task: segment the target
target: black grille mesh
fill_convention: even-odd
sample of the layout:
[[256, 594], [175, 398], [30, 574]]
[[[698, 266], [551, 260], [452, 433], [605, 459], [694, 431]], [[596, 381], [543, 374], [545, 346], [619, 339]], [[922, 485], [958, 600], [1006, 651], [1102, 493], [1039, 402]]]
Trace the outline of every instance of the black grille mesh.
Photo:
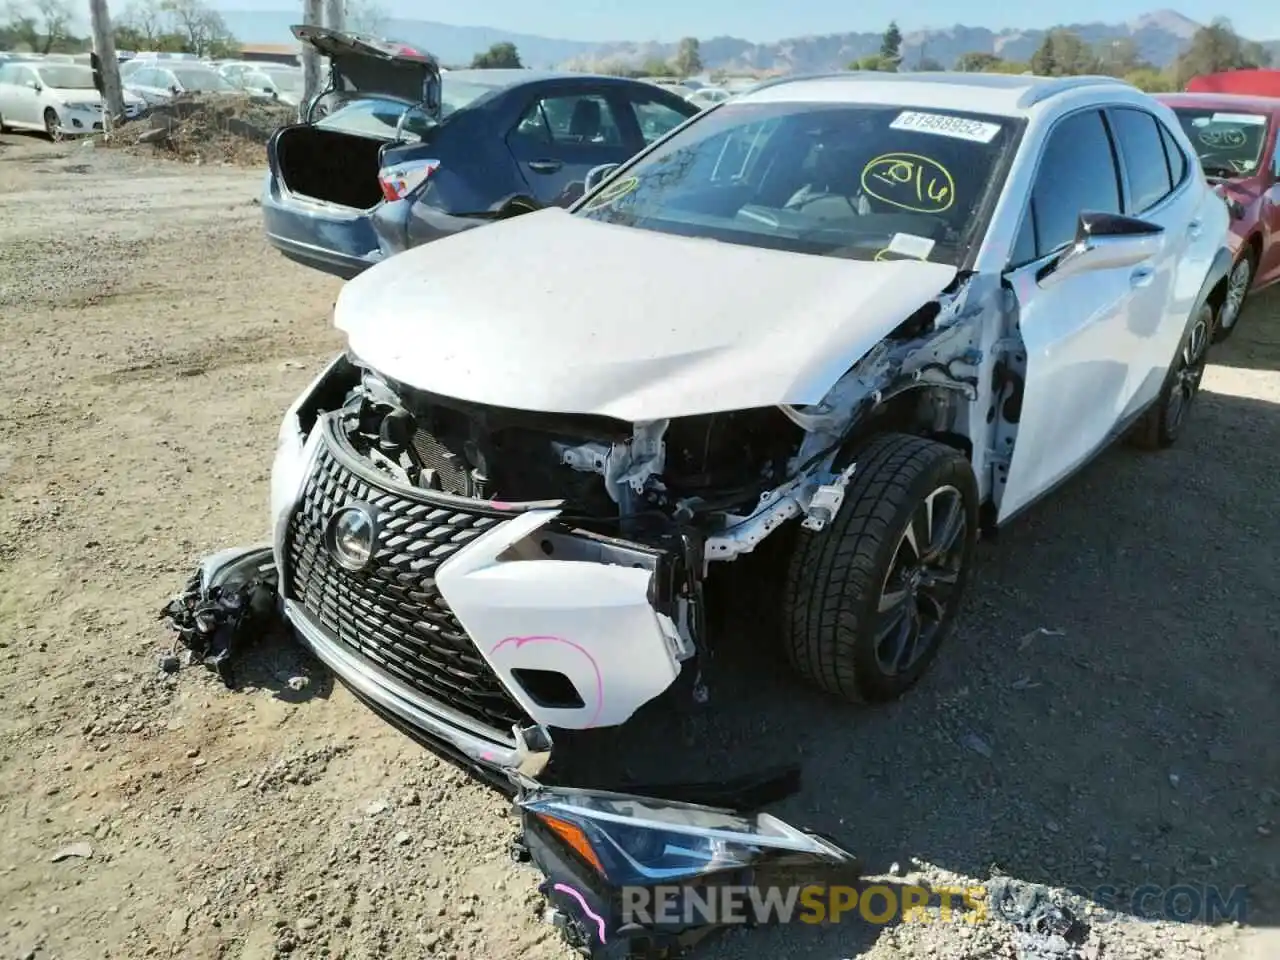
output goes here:
[[[426, 696], [485, 725], [509, 740], [511, 726], [530, 722], [485, 661], [435, 586], [434, 573], [439, 564], [467, 543], [506, 520], [424, 504], [372, 486], [341, 464], [330, 451], [322, 447], [298, 508], [290, 523], [287, 546], [291, 595], [343, 645]], [[373, 563], [361, 573], [352, 573], [334, 563], [325, 544], [326, 523], [336, 511], [353, 502], [366, 502], [379, 510], [381, 531]]]

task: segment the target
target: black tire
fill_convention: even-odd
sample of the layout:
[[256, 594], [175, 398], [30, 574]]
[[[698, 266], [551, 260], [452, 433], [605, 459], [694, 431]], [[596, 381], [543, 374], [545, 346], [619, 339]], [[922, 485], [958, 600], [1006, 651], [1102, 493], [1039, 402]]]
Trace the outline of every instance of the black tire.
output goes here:
[[[971, 466], [962, 452], [935, 441], [902, 434], [881, 434], [856, 452], [856, 468], [840, 510], [827, 528], [816, 533], [800, 529], [787, 574], [782, 605], [784, 650], [795, 671], [819, 688], [853, 702], [882, 702], [897, 698], [913, 686], [925, 672], [954, 621], [968, 581], [979, 525], [979, 493]], [[962, 522], [940, 564], [950, 583], [931, 577], [927, 592], [918, 576], [906, 572], [914, 558], [906, 530], [929, 503], [938, 506], [945, 502], [943, 517], [934, 517], [934, 534], [942, 532], [938, 520], [955, 515]], [[916, 621], [924, 625], [913, 648], [916, 656], [898, 669], [886, 664], [886, 637], [879, 638], [891, 615], [881, 612], [881, 599], [898, 586], [916, 614]]]
[[1211, 304], [1203, 304], [1180, 346], [1157, 400], [1135, 425], [1129, 437], [1130, 442], [1141, 449], [1158, 450], [1170, 448], [1182, 434], [1199, 388], [1207, 362], [1209, 348], [1214, 336], [1215, 312]]
[[[1227, 279], [1227, 288], [1214, 332], [1213, 342], [1219, 343], [1228, 339], [1238, 326], [1251, 287], [1256, 274], [1257, 264], [1257, 255], [1251, 244], [1233, 265]], [[1233, 304], [1231, 299], [1237, 295], [1234, 288], [1238, 283], [1241, 287], [1238, 294], [1239, 300]]]
[[0, 134], [8, 133], [10, 129], [5, 123], [2, 114], [0, 114]]

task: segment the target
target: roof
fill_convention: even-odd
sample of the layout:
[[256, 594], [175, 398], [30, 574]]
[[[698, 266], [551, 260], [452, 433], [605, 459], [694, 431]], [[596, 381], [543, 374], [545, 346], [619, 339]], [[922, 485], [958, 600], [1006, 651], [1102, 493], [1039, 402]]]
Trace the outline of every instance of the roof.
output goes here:
[[1027, 116], [1039, 105], [1060, 94], [1094, 87], [1104, 89], [1108, 87], [1137, 92], [1135, 88], [1115, 78], [1090, 76], [1051, 78], [1022, 74], [927, 72], [897, 74], [863, 71], [851, 71], [816, 77], [787, 78], [766, 82], [739, 97], [739, 101], [758, 102], [804, 101], [881, 103], [895, 105], [927, 106], [958, 111], [1011, 116]]
[[1280, 113], [1280, 99], [1269, 97], [1224, 93], [1192, 93], [1173, 93], [1156, 95], [1156, 99], [1171, 107], [1190, 107], [1219, 108], [1273, 114]]
[[457, 81], [468, 82], [486, 86], [501, 87], [550, 80], [585, 80], [621, 83], [634, 83], [638, 81], [607, 75], [601, 75], [572, 71], [541, 70], [514, 68], [486, 69], [473, 68], [449, 70], [449, 82]]

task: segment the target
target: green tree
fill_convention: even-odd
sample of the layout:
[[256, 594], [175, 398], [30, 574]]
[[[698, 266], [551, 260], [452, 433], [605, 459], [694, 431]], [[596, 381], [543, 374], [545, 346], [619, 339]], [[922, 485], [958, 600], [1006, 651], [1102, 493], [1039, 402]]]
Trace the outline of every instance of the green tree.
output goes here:
[[650, 58], [644, 62], [639, 73], [644, 76], [657, 77], [673, 77], [677, 76], [677, 71], [673, 64], [658, 58]]
[[492, 45], [487, 51], [475, 55], [470, 66], [474, 69], [520, 69], [522, 65], [517, 48], [512, 42], [500, 42]]
[[846, 69], [859, 71], [895, 72], [897, 68], [896, 62], [888, 62], [879, 54], [870, 54], [850, 63]]
[[1187, 49], [1175, 63], [1175, 75], [1178, 87], [1182, 87], [1191, 77], [1230, 70], [1264, 67], [1270, 65], [1270, 55], [1258, 44], [1243, 40], [1234, 30], [1229, 20], [1217, 17], [1211, 24], [1196, 31]]
[[1056, 27], [1046, 34], [1040, 47], [1032, 57], [1030, 64], [1033, 73], [1044, 76], [1071, 76], [1097, 73], [1102, 69], [1098, 57], [1075, 32]]
[[672, 64], [676, 73], [686, 77], [695, 75], [701, 72], [703, 67], [700, 52], [700, 43], [696, 37], [685, 37], [680, 40]]
[[963, 53], [957, 60], [956, 69], [962, 72], [997, 72], [999, 67], [1004, 61], [996, 54], [980, 51]]
[[235, 56], [239, 49], [238, 41], [230, 32], [220, 13], [201, 0], [161, 0], [158, 9], [168, 17], [166, 32], [182, 35], [185, 50], [202, 57], [223, 58]]
[[896, 70], [902, 59], [901, 55], [902, 35], [895, 20], [891, 22], [883, 35], [879, 55], [880, 59], [885, 66], [880, 69], [886, 70]]
[[73, 33], [74, 16], [67, 0], [37, 0], [29, 4], [13, 0], [7, 6], [7, 24], [4, 32], [8, 35], [13, 46], [27, 48], [33, 53], [67, 52], [81, 47], [82, 43]]
[[1149, 66], [1126, 73], [1124, 79], [1129, 83], [1148, 93], [1171, 92], [1177, 90], [1177, 81], [1170, 71], [1163, 71], [1153, 67]]
[[1157, 69], [1142, 57], [1135, 43], [1131, 39], [1125, 38], [1098, 45], [1095, 55], [1101, 71], [1111, 76], [1122, 77], [1141, 71]]

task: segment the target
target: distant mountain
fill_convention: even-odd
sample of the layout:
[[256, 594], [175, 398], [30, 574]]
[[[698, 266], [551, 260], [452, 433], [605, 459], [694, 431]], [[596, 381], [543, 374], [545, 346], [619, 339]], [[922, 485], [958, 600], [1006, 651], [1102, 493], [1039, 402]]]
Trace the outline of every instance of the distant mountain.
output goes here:
[[[584, 42], [513, 33], [492, 27], [464, 27], [420, 20], [390, 19], [383, 34], [430, 49], [444, 64], [463, 65], [495, 42], [515, 43], [526, 66], [541, 68], [559, 66], [590, 69], [612, 64], [637, 66], [654, 59], [667, 60], [677, 52], [675, 43], [639, 42]], [[881, 35], [878, 31], [799, 37], [760, 44], [725, 36], [700, 40], [701, 57], [707, 69], [782, 72], [814, 72], [844, 68], [849, 62], [879, 51]], [[904, 35], [902, 49], [905, 65], [912, 68], [926, 57], [950, 68], [966, 52], [984, 52], [1019, 61], [1027, 61], [1045, 37], [1046, 30], [993, 29], [957, 25], [951, 27], [916, 31]], [[1132, 41], [1143, 58], [1161, 67], [1172, 63], [1201, 25], [1175, 11], [1159, 10], [1119, 24], [1094, 23], [1065, 25], [1093, 46], [1124, 40]], [[222, 11], [229, 29], [244, 43], [284, 43], [290, 40], [289, 26], [300, 19], [295, 11]], [[1264, 44], [1280, 62], [1280, 39]]]
[[[510, 42], [516, 45], [526, 66], [547, 68], [591, 53], [599, 44], [526, 35], [489, 27], [456, 26], [428, 21], [392, 18], [380, 32], [389, 37], [426, 48], [446, 65], [468, 65], [475, 54], [487, 50], [493, 43]], [[256, 10], [220, 10], [230, 32], [242, 43], [290, 43], [293, 39], [289, 28], [301, 20], [299, 11]]]

